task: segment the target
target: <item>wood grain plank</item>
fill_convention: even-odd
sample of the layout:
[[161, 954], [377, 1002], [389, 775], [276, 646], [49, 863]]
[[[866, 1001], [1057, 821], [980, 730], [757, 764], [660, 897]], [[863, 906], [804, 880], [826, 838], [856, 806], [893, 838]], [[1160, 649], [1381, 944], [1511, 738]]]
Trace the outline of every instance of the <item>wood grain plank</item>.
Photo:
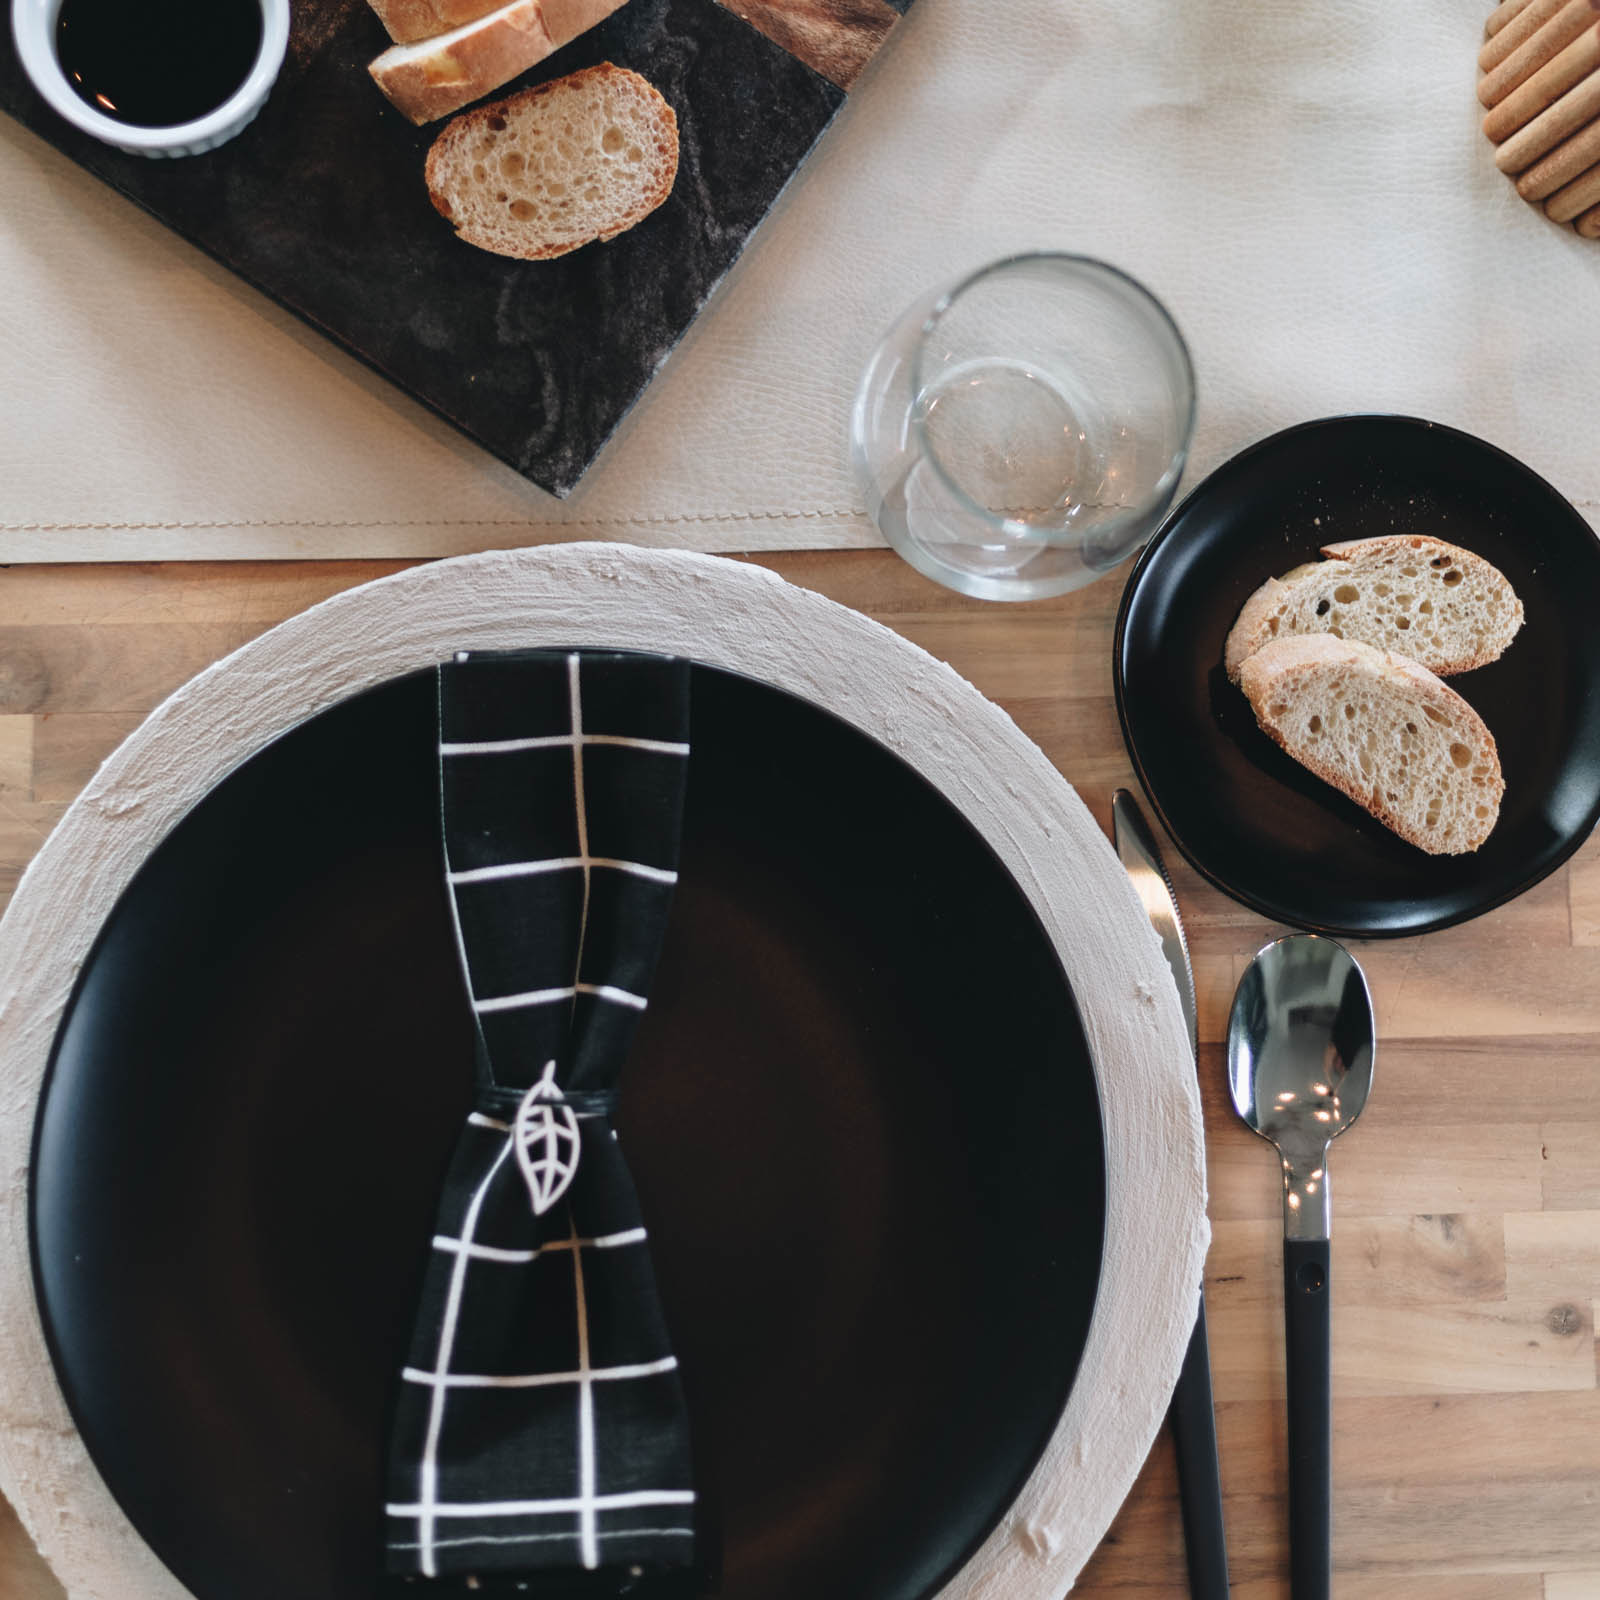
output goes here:
[[[1510, 1574], [1582, 1569], [1592, 1565], [1595, 1509], [1600, 1485], [1592, 1476], [1574, 1480], [1549, 1477], [1533, 1481], [1508, 1477], [1463, 1485], [1395, 1484], [1341, 1495], [1337, 1514], [1346, 1526], [1360, 1530], [1360, 1539], [1335, 1540], [1338, 1557], [1349, 1570], [1391, 1574], [1397, 1579], [1424, 1574]], [[1408, 1589], [1398, 1582], [1394, 1594], [1404, 1596]]]
[[[1106, 706], [1113, 703], [1114, 690], [1108, 653], [1088, 643], [1061, 642], [1065, 620], [1045, 612], [1012, 621], [987, 613], [954, 617], [886, 616], [895, 629], [968, 678], [989, 697], [1007, 703], [1023, 699], [1055, 698], [1068, 703], [1092, 699]], [[1081, 642], [1083, 629], [1068, 626], [1065, 631]]]
[[[1600, 956], [1591, 948], [1574, 948], [1568, 943], [1566, 910], [1559, 880], [1527, 895], [1517, 911], [1518, 931], [1511, 937], [1492, 935], [1486, 926], [1475, 943], [1443, 942], [1454, 929], [1421, 938], [1382, 943], [1350, 943], [1371, 989], [1380, 1040], [1421, 1038], [1474, 1039], [1497, 1035], [1527, 1036], [1600, 1032]], [[1203, 1038], [1223, 1039], [1232, 995], [1254, 951], [1221, 952], [1209, 946], [1195, 964], [1206, 998]]]
[[[1335, 1271], [1333, 1361], [1335, 1405], [1354, 1397], [1479, 1392], [1592, 1391], [1597, 1387], [1592, 1304], [1540, 1298], [1529, 1301], [1470, 1304], [1452, 1301], [1433, 1305], [1364, 1305], [1358, 1317], [1342, 1307]], [[1208, 1306], [1216, 1394], [1223, 1400], [1254, 1398], [1265, 1382], [1281, 1386], [1284, 1363], [1282, 1311], [1264, 1295], [1254, 1303], [1219, 1305], [1213, 1315]]]
[[1484, 1122], [1489, 1107], [1495, 1120], [1511, 1123], [1543, 1123], [1549, 1120], [1600, 1122], [1600, 1049], [1591, 1035], [1510, 1036], [1452, 1039], [1380, 1040], [1373, 1104], [1400, 1120], [1438, 1127]]
[[69, 802], [88, 783], [101, 763], [143, 719], [143, 711], [46, 714], [29, 720], [33, 725], [32, 781], [34, 798], [42, 801]]
[[1600, 1120], [1580, 1121], [1563, 1118], [1549, 1120], [1542, 1128], [1543, 1178], [1543, 1210], [1600, 1210]]
[[1083, 641], [1071, 636], [1098, 628], [1107, 644], [1121, 598], [1115, 584], [1096, 585], [1060, 596], [1031, 601], [1023, 605], [1001, 605], [949, 591], [911, 569], [888, 547], [848, 551], [812, 550], [748, 554], [731, 558], [772, 571], [787, 581], [822, 594], [887, 623], [909, 636], [919, 623], [935, 622], [957, 626], [974, 620], [999, 621], [1030, 631], [1043, 619], [1052, 620], [1063, 654], [1077, 649]]
[[[1600, 1422], [1600, 1392], [1339, 1399], [1334, 1448], [1336, 1600], [1367, 1594], [1409, 1600], [1415, 1595], [1534, 1595], [1555, 1550], [1569, 1567], [1579, 1564], [1570, 1547], [1584, 1542], [1572, 1515], [1584, 1498], [1600, 1496], [1600, 1470], [1593, 1441]], [[1219, 1405], [1218, 1420], [1233, 1591], [1288, 1599], [1283, 1404], [1275, 1396]], [[1112, 1530], [1072, 1594], [1124, 1599], [1141, 1591], [1180, 1599], [1185, 1594], [1176, 1481], [1163, 1437]], [[1455, 1541], [1464, 1509], [1476, 1500], [1482, 1503], [1481, 1523], [1472, 1533], [1473, 1556], [1463, 1561]], [[1507, 1473], [1503, 1463], [1538, 1439], [1539, 1461], [1524, 1472]], [[1548, 1483], [1560, 1486], [1552, 1501], [1543, 1498]]]
[[1572, 858], [1568, 870], [1572, 941], [1575, 946], [1600, 946], [1600, 837], [1591, 836]]
[[[1339, 1307], [1427, 1306], [1450, 1302], [1498, 1302], [1507, 1297], [1507, 1249], [1500, 1217], [1447, 1214], [1426, 1216], [1339, 1219], [1332, 1238], [1332, 1275]], [[1280, 1219], [1215, 1223], [1205, 1276], [1208, 1306], [1218, 1309], [1258, 1304], [1281, 1305], [1282, 1228]], [[1542, 1294], [1552, 1275], [1531, 1266], [1522, 1278]], [[1593, 1298], [1572, 1293], [1563, 1298]]]
[[1207, 932], [1207, 954], [1227, 952], [1251, 957], [1266, 941], [1285, 931], [1280, 925], [1245, 906], [1210, 883], [1182, 855], [1176, 843], [1163, 831], [1159, 836], [1186, 929]]
[[[1408, 1574], [1401, 1580], [1386, 1573], [1354, 1574], [1340, 1570], [1335, 1580], [1335, 1600], [1550, 1600], [1539, 1573], [1468, 1577], [1418, 1577]], [[1071, 1591], [1075, 1600], [1179, 1600], [1187, 1593], [1180, 1578], [1167, 1582], [1105, 1585], [1089, 1574]], [[1229, 1583], [1230, 1600], [1291, 1600], [1287, 1579], [1273, 1578]], [[1600, 1588], [1592, 1592], [1574, 1590], [1572, 1600], [1600, 1600]]]
[[1600, 1300], [1600, 1209], [1508, 1214], [1502, 1219], [1505, 1245], [1506, 1292], [1510, 1297], [1522, 1297], [1539, 1293], [1565, 1300]]
[[1600, 1569], [1586, 1571], [1577, 1571], [1565, 1573], [1549, 1573], [1544, 1576], [1542, 1600], [1600, 1600]]
[[232, 622], [46, 626], [24, 625], [0, 627], [0, 713], [146, 711], [207, 666], [265, 630], [267, 620]]
[[65, 1600], [65, 1592], [40, 1556], [10, 1504], [0, 1497], [0, 1600]]
[[0, 716], [0, 797], [14, 797], [25, 801], [33, 798], [34, 734], [34, 718], [24, 714]]
[[[1600, 1428], [1600, 1389], [1473, 1393], [1433, 1392], [1410, 1396], [1341, 1395], [1336, 1408], [1333, 1457], [1336, 1494], [1373, 1491], [1398, 1483], [1471, 1485], [1482, 1481], [1516, 1479], [1534, 1496], [1542, 1477], [1600, 1483], [1600, 1456], [1596, 1450], [1596, 1433]], [[1280, 1385], [1263, 1385], [1258, 1395], [1219, 1404], [1218, 1421], [1225, 1492], [1243, 1499], [1283, 1496], [1285, 1406]], [[1522, 1469], [1508, 1472], [1507, 1462], [1521, 1451]]]
[[[1420, 938], [1379, 943], [1346, 941], [1368, 976], [1382, 1047], [1411, 1038], [1436, 1037], [1436, 1021], [1447, 1021], [1451, 1040], [1586, 1030], [1600, 1013], [1600, 999], [1564, 993], [1562, 984], [1600, 982], [1600, 956], [1573, 950], [1570, 944], [1565, 879], [1558, 873], [1497, 914], [1493, 937], [1482, 920], [1468, 926], [1478, 931], [1470, 942], [1461, 942], [1461, 930], [1449, 929]], [[1179, 859], [1175, 845], [1166, 853], [1194, 960], [1202, 1040], [1223, 1041], [1234, 992], [1253, 956], [1264, 944], [1288, 931], [1222, 895]], [[1550, 993], [1558, 993], [1564, 1011], [1545, 1004]], [[1570, 1029], [1562, 1030], [1563, 1014], [1573, 1019]]]
[[899, 19], [899, 14], [881, 0], [719, 0], [725, 6], [837, 86], [848, 91]]
[[[1409, 1122], [1386, 1111], [1378, 1095], [1355, 1127], [1332, 1145], [1328, 1166], [1337, 1230], [1340, 1223], [1361, 1217], [1499, 1213], [1540, 1209], [1549, 1165], [1540, 1154], [1549, 1136], [1539, 1123], [1431, 1126]], [[1281, 1217], [1281, 1185], [1275, 1152], [1228, 1113], [1230, 1119], [1208, 1118], [1208, 1168], [1211, 1186], [1210, 1207], [1213, 1220], [1275, 1219]]]
[[[1226, 1039], [1230, 1012], [1239, 981], [1254, 952], [1270, 939], [1287, 930], [1271, 924], [1257, 923], [1249, 929], [1250, 951], [1242, 957], [1227, 951], [1213, 951], [1210, 945], [1199, 940], [1197, 928], [1185, 917], [1186, 935], [1189, 939], [1196, 994], [1198, 1034], [1202, 1047], [1211, 1047], [1211, 1055], [1226, 1082], [1225, 1056], [1221, 1047]], [[1228, 930], [1237, 933], [1247, 925], [1234, 923]]]
[[0, 795], [0, 894], [8, 902], [26, 865], [44, 842], [65, 810], [63, 804], [31, 802]]
[[[1479, 968], [1491, 968], [1505, 956], [1526, 959], [1541, 947], [1570, 954], [1569, 906], [1565, 875], [1559, 872], [1486, 918], [1416, 938], [1382, 941], [1344, 941], [1368, 975], [1383, 1039], [1430, 1035], [1432, 1030], [1398, 1025], [1416, 1016], [1417, 984], [1432, 984], [1441, 973], [1444, 985], [1463, 988], [1478, 981]], [[1180, 859], [1175, 844], [1168, 854], [1185, 929], [1208, 931], [1215, 936], [1205, 942], [1205, 959], [1218, 964], [1217, 984], [1226, 995], [1218, 1009], [1219, 1026], [1206, 1036], [1220, 1038], [1232, 990], [1261, 944], [1287, 930], [1229, 899]]]
[[[1550, 1035], [1591, 1034], [1600, 1030], [1600, 950], [1568, 946], [1564, 935], [1565, 913], [1555, 899], [1558, 887], [1543, 890], [1540, 930], [1528, 930], [1510, 945], [1485, 938], [1481, 949], [1451, 958], [1434, 948], [1439, 934], [1378, 947], [1351, 945], [1365, 972], [1372, 995], [1380, 1043], [1385, 1050], [1404, 1040], [1430, 1039], [1469, 1049], [1479, 1042], [1501, 1036], [1526, 1039]], [[1203, 1041], [1222, 1041], [1234, 991], [1258, 944], [1287, 930], [1267, 924], [1240, 922], [1235, 928], [1252, 947], [1237, 953], [1218, 952], [1209, 943], [1197, 950], [1194, 961]]]
[[0, 628], [28, 625], [56, 627], [178, 623], [269, 624], [283, 619], [341, 591], [419, 563], [403, 561], [330, 561], [326, 562], [151, 563], [90, 567], [51, 565], [8, 567], [0, 587]]
[[[1548, 1503], [1537, 1481], [1502, 1482], [1489, 1479], [1439, 1485], [1348, 1485], [1336, 1477], [1334, 1517], [1335, 1600], [1361, 1595], [1403, 1600], [1430, 1595], [1449, 1600], [1462, 1596], [1539, 1596], [1545, 1560], [1570, 1559], [1583, 1548], [1582, 1507], [1595, 1488], [1588, 1480], [1555, 1480]], [[1073, 1591], [1074, 1597], [1147, 1595], [1179, 1600], [1186, 1592], [1176, 1486], [1162, 1473], [1141, 1481]], [[1289, 1600], [1287, 1510], [1283, 1498], [1227, 1490], [1224, 1503], [1233, 1593]]]
[[[1477, 1577], [1428, 1577], [1409, 1574], [1397, 1576], [1384, 1571], [1357, 1573], [1339, 1571], [1334, 1592], [1338, 1600], [1542, 1600], [1544, 1592], [1540, 1573], [1523, 1573]], [[1230, 1586], [1230, 1600], [1290, 1600], [1286, 1581], [1275, 1579]]]
[[1469, 1037], [1600, 1031], [1600, 964], [1592, 950], [1568, 948], [1559, 940], [1501, 939], [1484, 930], [1479, 943], [1446, 942], [1443, 934], [1394, 946], [1363, 946], [1359, 954], [1373, 994], [1380, 1037]]

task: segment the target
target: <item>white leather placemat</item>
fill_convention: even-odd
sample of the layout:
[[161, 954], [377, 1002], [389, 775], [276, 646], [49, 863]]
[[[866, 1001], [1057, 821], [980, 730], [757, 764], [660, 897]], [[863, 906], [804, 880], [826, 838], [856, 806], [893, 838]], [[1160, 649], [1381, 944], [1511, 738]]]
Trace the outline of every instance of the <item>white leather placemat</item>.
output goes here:
[[167, 830], [228, 771], [272, 737], [341, 697], [464, 649], [550, 644], [637, 647], [679, 653], [773, 682], [834, 712], [895, 750], [929, 779], [992, 845], [1034, 907], [1069, 975], [1095, 1063], [1105, 1129], [1108, 1200], [1104, 1265], [1091, 1331], [1075, 1385], [1051, 1443], [1013, 1508], [945, 1591], [948, 1600], [1059, 1600], [1105, 1531], [1143, 1462], [1165, 1411], [1192, 1324], [1208, 1234], [1199, 1098], [1174, 984], [1144, 913], [1107, 842], [1073, 789], [1007, 716], [949, 668], [870, 619], [750, 566], [689, 553], [571, 545], [424, 566], [338, 596], [274, 629], [206, 671], [162, 704], [104, 765], [29, 867], [0, 926], [0, 1389], [0, 1485], [74, 1600], [176, 1600], [184, 1591], [149, 1552], [106, 1491], [77, 1436], [53, 1375], [33, 1295], [28, 1252], [27, 1167], [33, 1114], [55, 1031], [79, 967], [116, 898]]
[[0, 133], [0, 560], [444, 554], [578, 537], [719, 550], [878, 544], [850, 472], [845, 429], [857, 372], [884, 327], [920, 290], [1015, 249], [1053, 247], [1103, 256], [1143, 278], [1172, 308], [1194, 348], [1201, 417], [1188, 481], [1263, 434], [1320, 414], [1373, 410], [1413, 413], [1475, 432], [1530, 463], [1600, 527], [1600, 455], [1593, 432], [1593, 373], [1600, 368], [1600, 246], [1543, 220], [1494, 168], [1474, 92], [1486, 0], [1332, 0], [1322, 6], [1211, 0], [1131, 7], [1120, 0], [917, 0], [731, 275], [568, 502], [541, 493], [3, 117]]

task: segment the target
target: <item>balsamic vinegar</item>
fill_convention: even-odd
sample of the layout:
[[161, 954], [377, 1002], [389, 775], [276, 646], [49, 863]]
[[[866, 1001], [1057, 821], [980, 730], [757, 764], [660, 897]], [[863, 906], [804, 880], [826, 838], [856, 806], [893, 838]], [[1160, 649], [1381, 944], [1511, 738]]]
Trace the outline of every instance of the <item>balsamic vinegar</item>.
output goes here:
[[242, 84], [252, 68], [262, 42], [263, 24], [259, 0], [63, 0], [56, 28], [56, 54], [71, 86], [89, 106], [133, 127], [168, 127], [196, 120], [222, 105]]

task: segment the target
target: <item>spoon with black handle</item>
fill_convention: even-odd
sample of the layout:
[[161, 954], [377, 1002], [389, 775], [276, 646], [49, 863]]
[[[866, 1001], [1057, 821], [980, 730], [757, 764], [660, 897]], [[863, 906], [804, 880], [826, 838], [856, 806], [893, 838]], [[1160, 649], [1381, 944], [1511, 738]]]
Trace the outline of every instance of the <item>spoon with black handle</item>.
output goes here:
[[1326, 1157], [1330, 1142], [1352, 1124], [1366, 1103], [1374, 1065], [1375, 1026], [1370, 997], [1360, 967], [1339, 944], [1317, 935], [1290, 935], [1268, 945], [1257, 954], [1238, 986], [1228, 1024], [1228, 1069], [1233, 1106], [1248, 1127], [1278, 1147], [1284, 1186], [1284, 1283], [1287, 1372], [1291, 1589], [1292, 1600], [1331, 1600], [1331, 1515], [1330, 1200]]

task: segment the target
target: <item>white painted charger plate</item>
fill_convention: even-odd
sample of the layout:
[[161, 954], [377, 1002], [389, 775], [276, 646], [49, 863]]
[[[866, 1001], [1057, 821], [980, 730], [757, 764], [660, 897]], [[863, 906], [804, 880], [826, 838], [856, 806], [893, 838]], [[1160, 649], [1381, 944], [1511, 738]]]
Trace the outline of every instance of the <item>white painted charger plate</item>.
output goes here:
[[160, 705], [101, 768], [30, 866], [0, 927], [0, 1136], [6, 1157], [0, 1247], [0, 1484], [70, 1596], [168, 1600], [185, 1592], [136, 1532], [96, 1472], [57, 1383], [35, 1298], [29, 1253], [28, 1160], [34, 1112], [72, 986], [114, 904], [157, 845], [232, 769], [278, 736], [349, 696], [427, 666], [454, 651], [551, 645], [648, 649], [681, 655], [771, 684], [828, 711], [893, 751], [942, 795], [992, 849], [1036, 914], [1066, 973], [1091, 1053], [1103, 1120], [1107, 1176], [1104, 1261], [1093, 1319], [1075, 1382], [1048, 1445], [1008, 1511], [940, 1592], [942, 1599], [1054, 1600], [1070, 1586], [1125, 1498], [1164, 1415], [1188, 1339], [1208, 1236], [1199, 1102], [1175, 991], [1155, 937], [1109, 846], [1073, 789], [1007, 716], [949, 668], [873, 621], [753, 567], [711, 557], [592, 543], [488, 554], [422, 567], [342, 594], [279, 626], [207, 670]]

